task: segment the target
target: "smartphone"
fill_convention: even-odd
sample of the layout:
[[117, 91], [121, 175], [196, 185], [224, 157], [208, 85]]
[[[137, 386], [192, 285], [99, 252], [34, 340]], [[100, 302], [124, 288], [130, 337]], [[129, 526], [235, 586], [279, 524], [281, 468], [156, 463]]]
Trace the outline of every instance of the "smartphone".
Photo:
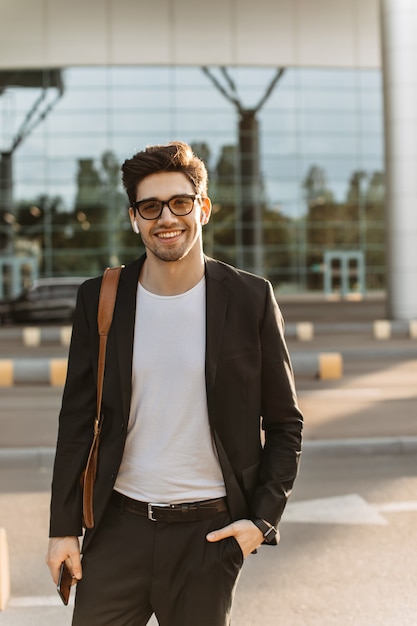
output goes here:
[[69, 569], [64, 562], [61, 565], [57, 587], [57, 591], [64, 605], [68, 605], [71, 587], [72, 579], [72, 575]]

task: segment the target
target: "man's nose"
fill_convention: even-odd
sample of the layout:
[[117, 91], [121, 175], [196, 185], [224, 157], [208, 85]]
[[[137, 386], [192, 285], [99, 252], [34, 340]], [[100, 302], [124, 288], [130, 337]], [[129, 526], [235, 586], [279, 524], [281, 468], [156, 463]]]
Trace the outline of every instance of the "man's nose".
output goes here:
[[175, 217], [172, 212], [171, 212], [167, 203], [163, 205], [161, 214], [158, 221], [163, 222], [171, 223], [171, 222], [175, 221]]

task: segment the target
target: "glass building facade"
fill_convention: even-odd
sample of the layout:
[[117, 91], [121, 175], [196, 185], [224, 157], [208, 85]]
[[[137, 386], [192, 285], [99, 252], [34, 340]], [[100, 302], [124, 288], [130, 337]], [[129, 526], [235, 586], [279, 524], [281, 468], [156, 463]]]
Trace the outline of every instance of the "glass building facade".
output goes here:
[[190, 143], [209, 168], [209, 193], [213, 203], [213, 217], [204, 230], [205, 253], [268, 277], [279, 293], [363, 293], [384, 288], [384, 235], [383, 122], [381, 72], [374, 70], [338, 70], [285, 68], [153, 67], [111, 67], [1, 72], [0, 99], [0, 254], [4, 291], [11, 290], [9, 259], [20, 260], [22, 276], [30, 270], [40, 276], [97, 275], [109, 264], [127, 263], [138, 255], [139, 240], [130, 230], [127, 199], [120, 184], [120, 163], [147, 145], [179, 139]]

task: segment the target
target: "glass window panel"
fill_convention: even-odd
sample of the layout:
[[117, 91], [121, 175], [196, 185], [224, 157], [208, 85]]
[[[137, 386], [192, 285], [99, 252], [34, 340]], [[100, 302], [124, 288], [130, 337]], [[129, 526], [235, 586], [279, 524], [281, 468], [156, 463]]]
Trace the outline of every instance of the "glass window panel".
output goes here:
[[378, 115], [374, 113], [366, 112], [361, 112], [360, 120], [361, 130], [358, 129], [358, 134], [366, 135], [371, 134], [376, 135], [383, 138], [383, 119], [382, 114]]
[[[76, 218], [80, 168], [84, 167], [83, 188], [94, 198], [106, 198], [108, 176], [100, 158], [110, 150], [114, 155], [117, 174], [122, 161], [146, 145], [180, 138], [191, 143], [204, 144], [209, 151], [211, 186], [217, 202], [237, 204], [238, 156], [237, 158], [239, 110], [257, 106], [277, 72], [275, 67], [227, 68], [227, 76], [218, 68], [209, 68], [212, 75], [239, 103], [232, 103], [200, 67], [139, 67], [69, 68], [62, 71], [64, 87], [63, 97], [56, 102], [57, 89], [48, 89], [44, 96], [51, 109], [20, 144], [13, 156], [14, 173], [13, 186], [15, 202], [31, 202], [41, 196], [47, 199], [62, 198], [57, 212], [65, 209], [67, 225], [62, 215], [52, 228], [63, 237], [51, 254], [62, 259], [53, 271], [65, 274], [65, 258], [94, 260], [98, 271], [111, 253], [107, 219], [85, 231], [82, 245], [87, 254], [80, 254], [78, 233], [82, 228]], [[305, 287], [309, 261], [299, 242], [304, 242], [305, 248], [319, 255], [323, 245], [305, 240], [306, 234], [297, 221], [308, 213], [309, 204], [306, 181], [316, 167], [321, 183], [310, 189], [313, 198], [322, 195], [331, 200], [327, 210], [343, 216], [348, 196], [355, 198], [351, 185], [354, 172], [365, 170], [368, 182], [375, 172], [383, 172], [382, 84], [380, 71], [367, 71], [303, 68], [287, 68], [257, 115], [259, 130], [259, 154], [253, 154], [254, 164], [259, 160], [263, 189], [262, 195], [267, 207], [288, 218], [286, 229], [288, 240], [279, 247], [290, 256], [281, 256], [272, 240], [268, 245], [268, 273], [288, 289]], [[6, 151], [10, 147], [25, 117], [43, 90], [10, 88], [0, 96], [0, 149]], [[217, 216], [212, 248], [233, 262], [240, 258], [234, 239], [240, 224], [222, 225], [224, 211]], [[112, 192], [115, 206], [123, 208], [123, 219], [117, 212], [117, 249], [127, 257], [137, 254], [137, 241], [119, 239], [130, 231], [125, 212], [126, 199], [118, 179]], [[375, 274], [383, 275], [379, 243], [381, 223], [376, 217], [368, 223], [368, 257]], [[217, 167], [226, 147], [229, 152], [228, 174], [219, 179]], [[314, 223], [311, 232], [320, 233], [320, 227], [331, 233], [332, 220]], [[337, 245], [349, 247], [348, 234], [341, 228], [336, 235], [346, 238]], [[382, 206], [383, 183], [372, 194]], [[51, 75], [45, 71], [45, 84]], [[268, 225], [271, 238], [274, 226]]]
[[357, 132], [358, 128], [359, 118], [355, 111], [343, 112], [335, 111], [326, 113], [324, 112], [310, 111], [304, 110], [301, 116], [302, 131], [307, 134], [316, 133], [337, 134], [341, 135], [343, 134], [350, 135]]
[[358, 149], [358, 141], [356, 136], [342, 134], [315, 134], [303, 134], [302, 143], [303, 150], [306, 155], [314, 155], [317, 157], [324, 155], [328, 157], [335, 156], [333, 157], [355, 155]]
[[360, 108], [362, 112], [371, 112], [381, 118], [382, 118], [382, 105], [383, 105], [380, 91], [368, 90], [370, 91], [363, 90], [358, 97]]
[[382, 81], [382, 72], [375, 70], [364, 70], [357, 72], [357, 84], [359, 89], [365, 90], [372, 89], [376, 92], [381, 94], [383, 86]]
[[172, 119], [168, 110], [161, 110], [133, 111], [128, 113], [116, 112], [112, 115], [112, 127], [117, 134], [122, 133], [130, 133], [133, 135], [145, 129], [151, 134], [156, 131], [159, 133], [163, 132], [168, 133], [172, 127]]
[[293, 134], [274, 133], [270, 133], [261, 130], [261, 137], [262, 153], [266, 159], [268, 155], [268, 159], [274, 155], [280, 156], [284, 156], [291, 158], [297, 158], [297, 147], [298, 143], [297, 139], [297, 135]]
[[70, 68], [63, 71], [63, 75], [64, 83], [69, 90], [76, 88], [83, 88], [88, 89], [94, 86], [104, 86], [108, 84], [109, 69], [105, 67], [80, 67], [78, 68]]
[[51, 155], [55, 154], [58, 157], [67, 157], [72, 156], [74, 159], [79, 158], [86, 158], [94, 156], [98, 156], [104, 152], [108, 146], [108, 137], [102, 132], [83, 132], [73, 133], [69, 131], [66, 133], [61, 132], [59, 135], [51, 135], [48, 142], [48, 154]]
[[87, 133], [93, 135], [97, 133], [105, 134], [109, 124], [108, 115], [102, 110], [99, 109], [95, 110], [85, 110], [79, 115], [70, 115], [66, 114], [62, 115], [57, 115], [49, 119], [47, 124], [49, 133], [54, 137], [60, 137], [65, 138], [74, 134], [83, 134]]
[[83, 88], [65, 88], [62, 98], [57, 104], [54, 110], [54, 115], [46, 117], [46, 122], [56, 117], [61, 116], [75, 117], [79, 115], [81, 116], [86, 112], [102, 111], [108, 109], [108, 92], [105, 86], [89, 87]]
[[284, 158], [270, 155], [267, 159], [266, 155], [262, 162], [261, 174], [267, 178], [274, 179], [274, 178], [287, 180], [288, 179], [298, 180], [298, 162], [296, 157]]
[[349, 90], [354, 90], [357, 85], [357, 72], [354, 70], [346, 69], [342, 71], [335, 69], [329, 69], [301, 68], [296, 71], [298, 84], [300, 84], [304, 87], [316, 87], [319, 83], [322, 87], [326, 87], [336, 91], [342, 88]]
[[300, 157], [300, 171], [306, 175], [311, 166], [315, 165], [324, 170], [327, 179], [331, 178], [336, 179], [340, 179], [348, 181], [352, 172], [361, 169], [359, 163], [358, 159], [354, 156], [341, 155], [337, 157], [330, 155], [325, 155], [319, 156], [313, 153], [309, 155], [302, 154]]
[[278, 84], [268, 98], [260, 112], [260, 115], [267, 115], [270, 111], [283, 112], [290, 114], [295, 114], [299, 105], [298, 100], [298, 92], [293, 88], [285, 88], [280, 82]]
[[300, 105], [304, 110], [310, 109], [312, 112], [327, 111], [344, 111], [348, 112], [356, 109], [357, 105], [357, 95], [355, 91], [347, 90], [333, 90], [328, 87], [324, 88], [311, 87], [311, 88], [301, 90], [299, 95]]
[[383, 137], [381, 136], [362, 135], [360, 139], [360, 144], [362, 153], [372, 157], [373, 156], [382, 155], [384, 150], [383, 141]]
[[[176, 87], [181, 89], [187, 87], [192, 90], [196, 88], [199, 92], [208, 90], [212, 88], [212, 83], [210, 79], [203, 70], [203, 68], [189, 67], [178, 67], [173, 69], [170, 81], [175, 83]], [[216, 68], [209, 68], [210, 72]]]
[[148, 86], [155, 86], [170, 84], [172, 75], [175, 75], [175, 68], [167, 67], [121, 67], [113, 67], [108, 69], [108, 81], [113, 88], [130, 87], [139, 85]]

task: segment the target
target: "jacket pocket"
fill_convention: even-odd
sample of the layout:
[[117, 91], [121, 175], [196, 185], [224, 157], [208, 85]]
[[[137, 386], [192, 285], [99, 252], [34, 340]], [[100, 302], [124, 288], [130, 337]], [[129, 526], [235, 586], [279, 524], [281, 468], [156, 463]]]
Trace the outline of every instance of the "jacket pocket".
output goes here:
[[260, 463], [259, 462], [246, 468], [241, 472], [243, 485], [246, 492], [250, 495], [252, 495], [258, 480], [259, 471], [260, 467]]

